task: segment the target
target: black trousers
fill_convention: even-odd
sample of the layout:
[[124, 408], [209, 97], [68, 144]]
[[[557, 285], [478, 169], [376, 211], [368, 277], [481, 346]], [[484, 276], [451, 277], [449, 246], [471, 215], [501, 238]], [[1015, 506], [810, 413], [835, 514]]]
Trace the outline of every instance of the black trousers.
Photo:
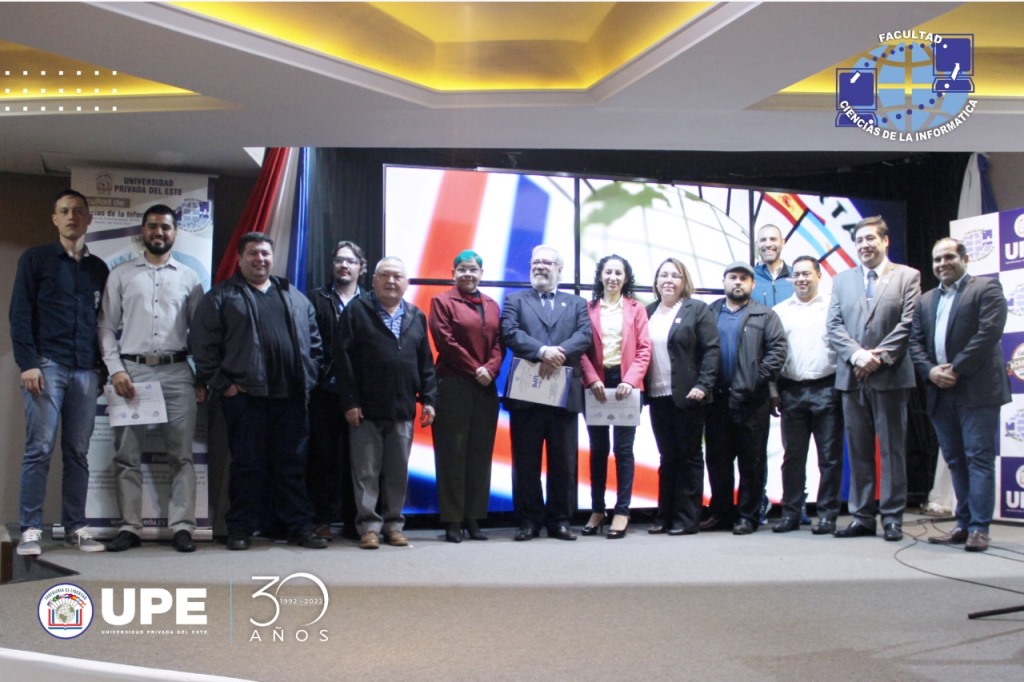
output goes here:
[[[734, 408], [728, 405], [728, 394], [716, 392], [713, 403], [708, 407], [706, 427], [707, 455], [707, 467], [711, 491], [710, 513], [729, 519], [743, 518], [758, 526], [758, 510], [763, 494], [766, 466], [766, 454], [770, 415], [770, 406], [767, 400], [761, 403], [744, 404]], [[735, 486], [734, 463], [738, 464], [739, 484], [738, 506], [733, 503]]]
[[352, 480], [348, 425], [341, 410], [337, 394], [318, 388], [312, 392], [309, 405], [310, 431], [307, 471], [307, 489], [314, 511], [315, 524], [327, 524], [338, 520], [353, 529], [356, 516]]
[[306, 490], [306, 462], [308, 443], [308, 423], [304, 398], [276, 399], [250, 396], [244, 392], [231, 397], [222, 398], [221, 403], [227, 426], [231, 460], [229, 479], [229, 508], [225, 516], [229, 533], [253, 533], [265, 522], [262, 507], [266, 498], [261, 492], [268, 489], [276, 519], [289, 534], [298, 535], [313, 529], [313, 514]]
[[495, 385], [482, 386], [475, 379], [453, 376], [438, 379], [437, 416], [432, 427], [440, 520], [445, 523], [460, 522], [465, 519], [482, 520], [487, 515], [490, 490], [492, 457], [498, 416], [498, 399]]
[[843, 433], [843, 416], [841, 395], [834, 387], [834, 375], [824, 379], [806, 382], [795, 382], [780, 378], [778, 385], [782, 408], [781, 424], [784, 453], [782, 468], [783, 493], [782, 504], [784, 516], [799, 516], [806, 484], [807, 456], [811, 435], [815, 441], [820, 478], [816, 500], [818, 518], [834, 520], [839, 514], [842, 471]]
[[[512, 473], [514, 514], [520, 523], [530, 523], [537, 527], [544, 525], [551, 527], [561, 523], [568, 523], [573, 506], [574, 476], [577, 461], [578, 441], [578, 413], [555, 407], [537, 406], [510, 410], [510, 430], [513, 466]], [[547, 496], [545, 500], [541, 479], [542, 463], [545, 447], [547, 455]]]
[[699, 529], [703, 497], [704, 461], [702, 446], [707, 407], [701, 406], [683, 409], [677, 407], [670, 396], [648, 399], [653, 433], [660, 453], [658, 521], [667, 528], [696, 533]]

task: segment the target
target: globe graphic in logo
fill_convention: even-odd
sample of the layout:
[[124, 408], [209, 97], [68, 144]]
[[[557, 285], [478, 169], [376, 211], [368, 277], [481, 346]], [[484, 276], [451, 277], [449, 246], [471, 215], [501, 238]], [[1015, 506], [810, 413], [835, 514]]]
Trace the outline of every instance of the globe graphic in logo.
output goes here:
[[963, 110], [968, 101], [969, 92], [933, 92], [933, 44], [922, 42], [901, 41], [893, 43], [882, 44], [857, 61], [854, 68], [872, 68], [878, 71], [878, 106], [876, 114], [879, 128], [906, 133], [935, 128], [952, 120]]
[[994, 249], [993, 230], [972, 230], [963, 235], [961, 240], [965, 247], [969, 256], [970, 260], [976, 262], [984, 259], [990, 255]]
[[1008, 312], [1014, 315], [1024, 317], [1024, 282], [1017, 284], [1007, 297]]

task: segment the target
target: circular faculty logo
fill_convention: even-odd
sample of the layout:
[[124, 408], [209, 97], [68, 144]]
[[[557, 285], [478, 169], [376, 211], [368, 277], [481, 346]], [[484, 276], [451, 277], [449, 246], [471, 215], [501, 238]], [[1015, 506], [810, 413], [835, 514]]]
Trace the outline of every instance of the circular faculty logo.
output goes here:
[[1020, 466], [1017, 470], [1015, 474], [1015, 478], [1016, 482], [1019, 487], [1024, 488], [1024, 466]]
[[969, 231], [963, 235], [961, 240], [967, 250], [971, 261], [977, 262], [986, 258], [993, 253], [994, 247], [993, 230], [989, 230], [977, 229]]
[[69, 583], [62, 583], [47, 589], [40, 599], [38, 606], [38, 615], [41, 626], [50, 634], [61, 639], [72, 639], [84, 633], [91, 624], [94, 613], [92, 600], [84, 589]]

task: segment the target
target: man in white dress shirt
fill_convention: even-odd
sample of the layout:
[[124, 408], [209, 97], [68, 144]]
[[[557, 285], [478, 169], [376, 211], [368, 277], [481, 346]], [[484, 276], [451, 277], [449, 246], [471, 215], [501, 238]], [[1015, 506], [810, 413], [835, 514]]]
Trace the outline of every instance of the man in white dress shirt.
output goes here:
[[774, 307], [782, 323], [787, 337], [788, 353], [778, 383], [784, 456], [782, 467], [783, 489], [781, 521], [772, 529], [776, 533], [799, 530], [806, 479], [806, 464], [810, 439], [813, 434], [817, 451], [820, 479], [816, 501], [818, 523], [811, 530], [816, 535], [833, 534], [840, 506], [839, 500], [842, 472], [843, 422], [841, 398], [835, 387], [836, 354], [828, 342], [826, 325], [830, 298], [819, 290], [821, 275], [819, 262], [811, 256], [800, 256], [793, 262], [791, 269], [795, 295]]
[[[167, 524], [174, 533], [171, 544], [179, 552], [194, 552], [196, 481], [192, 455], [197, 403], [205, 400], [205, 388], [196, 387], [193, 372], [187, 361], [187, 338], [190, 322], [204, 292], [198, 274], [171, 256], [177, 230], [174, 211], [170, 207], [158, 204], [148, 209], [143, 217], [141, 237], [145, 249], [142, 255], [113, 269], [106, 285], [98, 327], [100, 347], [116, 394], [130, 400], [136, 396], [135, 384], [159, 381], [166, 406], [167, 422], [161, 425], [166, 446], [171, 488]], [[142, 483], [141, 456], [148, 426], [115, 427], [115, 489], [121, 520], [120, 530], [107, 551], [123, 551], [140, 545], [142, 526]]]

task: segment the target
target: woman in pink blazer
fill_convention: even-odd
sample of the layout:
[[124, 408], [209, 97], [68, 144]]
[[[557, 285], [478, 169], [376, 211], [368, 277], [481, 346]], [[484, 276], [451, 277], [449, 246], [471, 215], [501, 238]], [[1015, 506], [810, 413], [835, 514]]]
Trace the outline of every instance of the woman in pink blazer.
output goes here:
[[[640, 392], [650, 359], [651, 351], [646, 310], [633, 296], [635, 282], [632, 269], [627, 260], [615, 254], [602, 258], [596, 268], [593, 298], [588, 307], [593, 333], [593, 343], [581, 360], [583, 383], [598, 401], [623, 400], [635, 390]], [[625, 536], [628, 523], [634, 473], [633, 444], [637, 427], [615, 426], [613, 434], [617, 485], [617, 496], [610, 528], [607, 539], [618, 539]], [[592, 513], [582, 532], [583, 535], [597, 535], [606, 517], [605, 496], [608, 458], [611, 450], [609, 426], [588, 426], [591, 453], [590, 458]]]

